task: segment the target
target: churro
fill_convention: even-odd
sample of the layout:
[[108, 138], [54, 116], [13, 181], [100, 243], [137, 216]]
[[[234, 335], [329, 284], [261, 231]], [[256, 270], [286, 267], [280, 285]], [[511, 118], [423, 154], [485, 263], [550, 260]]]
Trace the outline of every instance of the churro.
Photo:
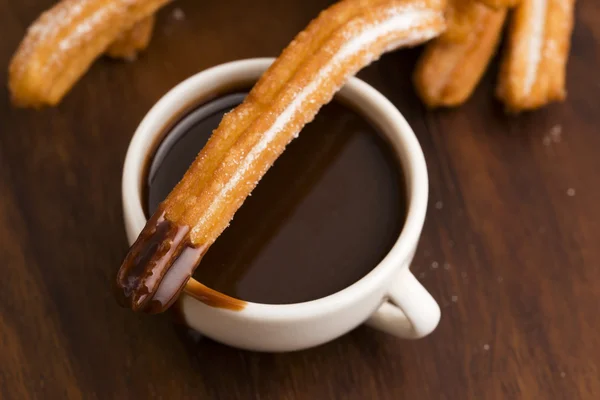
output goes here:
[[78, 79], [84, 74], [94, 60], [106, 50], [118, 37], [121, 33], [133, 27], [134, 24], [150, 16], [171, 0], [63, 0], [41, 15], [30, 27], [12, 60], [9, 69], [9, 87], [14, 105], [38, 107], [57, 104]]
[[485, 6], [481, 5], [477, 0], [448, 0], [445, 15], [447, 23], [447, 28], [444, 33], [439, 36], [439, 39], [450, 42], [461, 42], [467, 40], [471, 34], [474, 26], [475, 26], [480, 18]]
[[178, 296], [208, 248], [228, 225], [237, 210], [286, 146], [315, 115], [323, 104], [327, 103], [348, 78], [384, 53], [399, 47], [417, 45], [439, 34], [444, 29], [443, 0], [407, 0], [401, 1], [345, 0], [324, 11], [297, 36], [261, 78], [241, 105], [226, 115], [184, 177], [150, 219], [126, 257], [117, 276], [117, 290], [121, 304], [137, 311], [158, 312], [165, 310]]
[[443, 35], [427, 44], [426, 48], [417, 65], [413, 79], [417, 92], [426, 105], [430, 107], [448, 106], [456, 106], [465, 102], [470, 96], [483, 75], [498, 46], [506, 16], [506, 9], [495, 10], [475, 2], [471, 2], [468, 7], [461, 10], [471, 16], [469, 23], [462, 26], [468, 28], [469, 34], [461, 40], [454, 38], [450, 41]]
[[565, 82], [566, 68], [574, 19], [574, 0], [523, 0], [512, 15], [509, 37], [502, 63], [497, 91], [497, 95], [505, 104], [508, 110], [514, 112], [535, 109], [553, 101], [563, 100], [566, 96]]
[[106, 55], [110, 57], [119, 59], [132, 60], [142, 51], [146, 49], [151, 39], [156, 17], [152, 15], [138, 22], [130, 29], [121, 33], [113, 43], [109, 47], [106, 51]]

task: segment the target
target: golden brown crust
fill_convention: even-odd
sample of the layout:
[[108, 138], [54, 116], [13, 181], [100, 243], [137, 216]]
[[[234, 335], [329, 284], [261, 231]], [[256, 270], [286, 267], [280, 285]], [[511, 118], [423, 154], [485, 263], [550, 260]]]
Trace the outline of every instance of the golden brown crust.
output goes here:
[[156, 17], [152, 15], [138, 22], [130, 29], [121, 33], [113, 43], [109, 47], [106, 51], [106, 55], [113, 58], [129, 60], [135, 59], [135, 58], [139, 53], [147, 48], [151, 39]]
[[[419, 44], [437, 35], [445, 28], [442, 0], [391, 1], [363, 0], [344, 0], [325, 11], [298, 35], [260, 79], [243, 103], [226, 116], [181, 181], [161, 205], [158, 212], [169, 224], [189, 230], [188, 244], [205, 251], [228, 225], [234, 214], [275, 160], [306, 123], [310, 122], [323, 104], [327, 103], [348, 78], [385, 52], [403, 46]], [[149, 223], [131, 249], [119, 273], [117, 283], [127, 295], [126, 304], [136, 310], [146, 310], [153, 294], [160, 290], [160, 282], [149, 289], [143, 279], [133, 278], [127, 271], [151, 271], [152, 276], [166, 274], [178, 258], [166, 263], [161, 255], [149, 256], [150, 264], [141, 267], [132, 265], [136, 254], [146, 254], [147, 244], [156, 242], [152, 236], [156, 229]], [[132, 281], [141, 282], [139, 292], [127, 284]], [[157, 271], [153, 260], [160, 260], [161, 272]]]
[[514, 7], [519, 4], [521, 0], [476, 0], [490, 7], [497, 9], [510, 8]]
[[574, 0], [523, 0], [512, 15], [509, 37], [503, 58], [497, 90], [497, 95], [504, 103], [509, 111], [516, 112], [535, 109], [554, 101], [560, 101], [566, 97], [565, 80], [570, 41], [574, 20]]
[[461, 42], [467, 40], [477, 22], [480, 18], [480, 15], [483, 7], [475, 0], [449, 0], [446, 9], [445, 14], [447, 22], [447, 29], [440, 37], [441, 40], [452, 42]]
[[148, 17], [171, 0], [63, 0], [41, 15], [30, 27], [14, 56], [9, 67], [9, 87], [14, 105], [36, 107], [57, 104], [78, 79], [85, 73], [93, 61], [124, 31], [131, 28], [135, 23]]
[[494, 10], [477, 3], [470, 3], [470, 9], [466, 11], [474, 17], [466, 27], [470, 33], [467, 37], [459, 41], [454, 40], [450, 41], [443, 37], [434, 40], [428, 44], [418, 63], [413, 78], [417, 93], [428, 107], [455, 106], [462, 104], [469, 98], [485, 71], [497, 48], [506, 16], [506, 10]]

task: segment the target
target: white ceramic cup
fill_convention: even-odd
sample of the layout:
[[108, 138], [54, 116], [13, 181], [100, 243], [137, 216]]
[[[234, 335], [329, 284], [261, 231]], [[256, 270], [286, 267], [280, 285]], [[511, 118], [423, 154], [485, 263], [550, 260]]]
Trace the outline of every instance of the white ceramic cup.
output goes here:
[[[418, 242], [424, 222], [428, 197], [428, 177], [423, 153], [411, 128], [396, 108], [381, 94], [368, 84], [353, 77], [341, 90], [338, 95], [372, 121], [387, 138], [400, 162], [406, 185], [407, 201], [406, 221], [399, 237], [391, 250], [373, 270], [356, 283], [332, 295], [308, 302], [283, 305], [273, 305], [248, 302], [245, 308], [240, 311], [212, 307], [184, 293], [178, 298], [178, 305], [188, 326], [217, 341], [236, 347], [250, 350], [276, 352], [304, 349], [335, 339], [363, 323], [401, 338], [416, 339], [427, 335], [434, 330], [440, 320], [440, 307], [409, 270]], [[122, 195], [125, 225], [129, 242], [133, 243], [146, 222], [142, 204], [142, 191], [146, 161], [165, 132], [165, 127], [193, 105], [231, 88], [248, 86], [255, 82], [271, 63], [273, 58], [243, 60], [220, 65], [193, 76], [178, 85], [165, 95], [146, 115], [134, 135], [127, 153], [123, 172]]]

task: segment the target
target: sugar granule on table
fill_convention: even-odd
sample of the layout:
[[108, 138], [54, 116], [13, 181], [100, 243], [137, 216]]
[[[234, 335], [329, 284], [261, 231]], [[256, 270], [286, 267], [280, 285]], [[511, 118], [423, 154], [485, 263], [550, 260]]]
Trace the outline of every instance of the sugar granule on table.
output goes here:
[[175, 8], [172, 12], [172, 16], [175, 20], [180, 21], [184, 20], [186, 16], [185, 15], [184, 11], [180, 8]]
[[562, 125], [558, 124], [552, 127], [548, 135], [544, 136], [543, 141], [544, 146], [549, 146], [553, 143], [557, 143], [561, 142], [562, 138]]
[[555, 143], [559, 143], [561, 140], [562, 130], [562, 126], [558, 124], [554, 126], [553, 126], [550, 132], [550, 136], [551, 140]]

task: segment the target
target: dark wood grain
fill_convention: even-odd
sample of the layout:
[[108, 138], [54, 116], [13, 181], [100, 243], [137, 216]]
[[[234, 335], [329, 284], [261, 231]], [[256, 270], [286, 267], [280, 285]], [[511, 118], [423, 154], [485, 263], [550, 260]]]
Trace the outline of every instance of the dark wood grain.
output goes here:
[[[414, 127], [426, 155], [430, 173], [431, 197], [428, 218], [413, 270], [441, 304], [443, 315], [439, 328], [428, 338], [417, 341], [403, 341], [363, 327], [333, 342], [308, 351], [278, 355], [246, 353], [197, 337], [171, 323], [170, 318], [138, 315], [119, 308], [111, 296], [111, 282], [127, 247], [123, 229], [120, 201], [120, 175], [127, 144], [138, 122], [151, 105], [172, 86], [193, 73], [226, 61], [257, 56], [273, 56], [329, 2], [322, 0], [298, 1], [211, 1], [179, 0], [161, 13], [150, 50], [133, 64], [99, 60], [59, 107], [38, 112], [11, 108], [4, 85], [0, 91], [0, 259], [3, 263], [0, 296], [0, 399], [54, 398], [359, 399], [597, 399], [600, 394], [600, 246], [600, 188], [598, 177], [600, 169], [600, 3], [589, 0], [579, 1], [568, 80], [569, 101], [520, 117], [506, 117], [491, 96], [496, 70], [490, 71], [471, 100], [458, 110], [429, 112], [416, 100], [409, 77], [419, 50], [403, 51], [388, 55], [359, 74], [390, 98]], [[30, 22], [54, 0], [0, 0], [0, 76], [6, 77], [8, 61]], [[560, 142], [547, 139], [554, 126], [563, 128]], [[174, 6], [186, 12], [184, 21], [173, 17]]]

